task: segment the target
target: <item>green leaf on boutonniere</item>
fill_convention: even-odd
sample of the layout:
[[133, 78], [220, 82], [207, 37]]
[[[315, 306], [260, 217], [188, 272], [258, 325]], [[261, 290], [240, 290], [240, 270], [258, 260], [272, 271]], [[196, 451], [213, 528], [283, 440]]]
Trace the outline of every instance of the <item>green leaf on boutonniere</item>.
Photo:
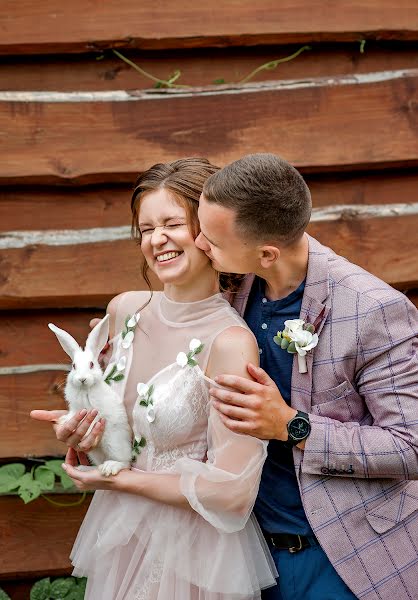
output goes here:
[[288, 352], [294, 354], [297, 352], [295, 342], [293, 341], [288, 344], [287, 349]]

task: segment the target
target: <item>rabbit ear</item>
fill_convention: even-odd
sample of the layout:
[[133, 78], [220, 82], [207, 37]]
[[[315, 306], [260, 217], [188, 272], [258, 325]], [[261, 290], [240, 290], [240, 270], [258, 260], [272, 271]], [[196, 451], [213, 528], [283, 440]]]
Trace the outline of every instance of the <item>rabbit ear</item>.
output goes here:
[[69, 356], [73, 359], [75, 352], [79, 349], [79, 345], [76, 341], [70, 334], [51, 323], [49, 323], [48, 326], [55, 334], [60, 344], [68, 356]]
[[90, 350], [97, 359], [101, 351], [107, 342], [109, 335], [109, 314], [107, 314], [93, 329], [90, 333], [87, 339], [86, 344], [86, 349]]

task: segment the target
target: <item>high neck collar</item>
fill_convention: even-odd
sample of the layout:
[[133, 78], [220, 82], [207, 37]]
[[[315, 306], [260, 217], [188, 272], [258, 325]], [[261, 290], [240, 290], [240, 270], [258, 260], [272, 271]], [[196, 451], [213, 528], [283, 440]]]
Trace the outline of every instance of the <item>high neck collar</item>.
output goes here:
[[174, 324], [181, 325], [188, 324], [211, 316], [218, 311], [230, 305], [223, 297], [220, 292], [202, 300], [191, 302], [179, 302], [169, 299], [162, 291], [160, 301], [160, 315], [164, 321]]

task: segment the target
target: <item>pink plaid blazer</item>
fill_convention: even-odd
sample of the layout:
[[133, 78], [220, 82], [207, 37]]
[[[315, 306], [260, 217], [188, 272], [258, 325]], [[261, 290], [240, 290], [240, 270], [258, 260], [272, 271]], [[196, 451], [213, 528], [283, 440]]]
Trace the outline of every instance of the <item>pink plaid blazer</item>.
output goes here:
[[[294, 462], [305, 512], [315, 534], [336, 570], [357, 597], [366, 600], [418, 600], [418, 417], [417, 310], [406, 297], [358, 266], [354, 265], [309, 236], [309, 264], [300, 317], [309, 323], [318, 322], [319, 345], [307, 355], [308, 373], [300, 375], [295, 358], [292, 375], [292, 406], [309, 413], [312, 429], [304, 451], [294, 448]], [[231, 303], [243, 315], [254, 276], [248, 275]]]

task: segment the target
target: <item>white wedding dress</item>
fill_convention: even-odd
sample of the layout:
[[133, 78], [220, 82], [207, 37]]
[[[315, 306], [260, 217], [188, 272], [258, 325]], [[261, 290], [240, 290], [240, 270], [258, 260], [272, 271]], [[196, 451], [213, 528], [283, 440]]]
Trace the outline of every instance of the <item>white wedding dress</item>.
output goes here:
[[134, 432], [138, 454], [132, 468], [142, 471], [153, 471], [170, 480], [188, 500], [190, 507], [180, 508], [131, 494], [112, 491], [96, 491], [71, 553], [75, 576], [88, 576], [86, 600], [254, 600], [260, 598], [260, 589], [274, 585], [277, 572], [252, 511], [266, 454], [267, 443], [252, 437], [233, 433], [224, 426], [210, 403], [208, 388], [216, 384], [204, 375], [212, 343], [218, 334], [232, 326], [247, 326], [219, 293], [200, 302], [180, 303], [171, 301], [162, 292], [153, 294], [151, 302], [138, 313], [144, 294], [128, 292], [121, 297], [117, 309], [116, 330], [111, 361], [106, 371], [114, 388], [124, 399]]

